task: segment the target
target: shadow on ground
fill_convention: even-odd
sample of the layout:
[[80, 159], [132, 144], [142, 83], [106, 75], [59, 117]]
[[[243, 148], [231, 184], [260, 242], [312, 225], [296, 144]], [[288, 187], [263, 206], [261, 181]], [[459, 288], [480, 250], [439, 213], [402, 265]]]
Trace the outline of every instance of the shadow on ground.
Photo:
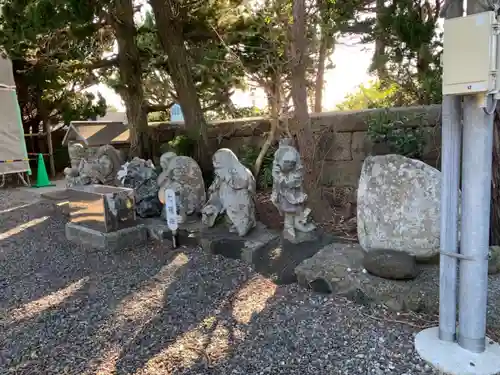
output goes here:
[[[171, 249], [165, 245], [152, 245], [123, 252], [96, 251], [68, 243], [64, 236], [65, 215], [43, 203], [38, 203], [28, 208], [19, 208], [2, 217], [2, 232], [28, 219], [49, 216], [43, 222], [5, 238], [0, 244], [2, 251], [0, 297], [0, 373], [33, 374], [203, 374], [327, 374], [367, 373], [380, 358], [391, 357], [391, 367], [380, 368], [395, 373], [408, 373], [419, 360], [415, 359], [411, 335], [416, 330], [406, 327], [396, 327], [365, 318], [368, 311], [344, 301], [312, 293], [295, 285], [279, 286], [252, 271], [249, 266], [239, 261], [208, 254], [196, 248]], [[399, 357], [394, 357], [394, 353], [404, 353]]]

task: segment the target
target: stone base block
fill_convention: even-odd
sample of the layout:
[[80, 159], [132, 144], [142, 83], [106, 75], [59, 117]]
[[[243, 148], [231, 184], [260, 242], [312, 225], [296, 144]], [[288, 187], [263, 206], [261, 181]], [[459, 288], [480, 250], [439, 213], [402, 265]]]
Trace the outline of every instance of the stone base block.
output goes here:
[[281, 237], [279, 232], [267, 229], [261, 222], [245, 238], [229, 233], [227, 228], [223, 226], [203, 230], [200, 234], [200, 244], [204, 250], [230, 258], [240, 259], [249, 264], [259, 273], [270, 278], [277, 284], [290, 284], [296, 282], [295, 267], [300, 264], [303, 260], [312, 256], [320, 249], [332, 241], [332, 237], [317, 231], [308, 235], [308, 240], [300, 243], [293, 243]]
[[114, 232], [106, 233], [102, 232], [79, 225], [72, 223], [67, 223], [65, 229], [66, 238], [72, 242], [92, 247], [97, 249], [114, 251], [127, 249], [145, 245], [147, 242], [148, 235], [147, 228], [143, 225], [139, 225], [119, 230]]
[[244, 237], [240, 237], [234, 233], [229, 233], [227, 228], [224, 226], [203, 229], [200, 233], [199, 243], [204, 250], [214, 254], [218, 254], [230, 258], [237, 259], [241, 259], [247, 263], [252, 264], [254, 256], [256, 252], [274, 242], [278, 241], [279, 235], [273, 231], [269, 230], [262, 224], [258, 223], [256, 227], [250, 231], [248, 235]]

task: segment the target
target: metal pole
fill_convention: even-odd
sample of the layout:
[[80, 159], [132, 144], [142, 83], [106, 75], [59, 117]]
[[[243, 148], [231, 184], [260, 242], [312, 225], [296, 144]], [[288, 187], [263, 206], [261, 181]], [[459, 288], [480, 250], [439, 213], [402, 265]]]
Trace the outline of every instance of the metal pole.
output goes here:
[[[474, 95], [464, 96], [463, 160], [462, 165], [462, 191], [461, 254], [475, 259], [460, 261], [459, 331], [458, 336], [458, 344], [465, 349], [479, 354], [485, 350], [486, 318], [488, 272], [488, 256], [492, 163], [493, 127], [493, 115], [486, 114], [483, 108], [479, 107], [478, 97]], [[492, 106], [491, 97], [488, 105]]]
[[[488, 270], [488, 255], [491, 193], [492, 161], [493, 129], [493, 114], [489, 115], [480, 107], [479, 97], [474, 95], [464, 96], [463, 111], [464, 118], [463, 133], [462, 180], [462, 204], [460, 253], [475, 260], [460, 261], [459, 286], [459, 321], [458, 344], [463, 348], [476, 353], [484, 352], [485, 348]], [[467, 0], [467, 14], [474, 14], [486, 10], [478, 0]], [[489, 97], [488, 103], [489, 109], [493, 104]]]
[[[457, 258], [445, 254], [446, 252], [454, 254], [458, 253], [458, 214], [460, 166], [460, 149], [462, 137], [461, 110], [461, 96], [443, 96], [442, 107], [442, 138], [441, 169], [442, 173], [441, 192], [440, 251], [441, 249], [440, 262], [439, 333], [439, 340], [454, 342], [456, 338], [457, 288]], [[450, 2], [444, 18], [459, 17], [463, 15], [463, 0]]]
[[442, 172], [441, 193], [440, 249], [442, 252], [440, 258], [439, 339], [446, 341], [453, 342], [456, 338], [457, 288], [457, 258], [443, 254], [445, 252], [458, 253], [458, 199], [460, 168], [460, 151], [462, 130], [461, 119], [461, 101], [459, 96], [444, 96], [442, 107], [442, 141], [441, 168]]

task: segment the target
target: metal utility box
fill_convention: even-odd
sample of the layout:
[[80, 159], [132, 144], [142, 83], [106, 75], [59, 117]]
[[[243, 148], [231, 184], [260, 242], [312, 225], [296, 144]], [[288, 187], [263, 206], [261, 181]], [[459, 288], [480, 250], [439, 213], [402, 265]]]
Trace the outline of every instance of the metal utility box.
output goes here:
[[497, 68], [497, 45], [498, 27], [495, 12], [490, 11], [467, 16], [444, 20], [444, 37], [442, 62], [443, 66], [443, 95], [459, 95], [495, 92], [496, 88]]
[[102, 232], [107, 233], [130, 227], [136, 225], [135, 202], [135, 197], [133, 189], [101, 185], [87, 185], [74, 187], [67, 189], [70, 213], [70, 222], [76, 224], [81, 225]]

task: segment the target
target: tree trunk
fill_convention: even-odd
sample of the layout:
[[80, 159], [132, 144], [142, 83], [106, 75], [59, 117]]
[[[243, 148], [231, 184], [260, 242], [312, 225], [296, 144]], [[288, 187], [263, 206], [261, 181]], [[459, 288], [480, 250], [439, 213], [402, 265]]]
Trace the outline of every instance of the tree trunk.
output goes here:
[[324, 81], [324, 77], [327, 54], [331, 48], [333, 44], [333, 37], [323, 30], [322, 33], [320, 43], [317, 69], [315, 83], [315, 91], [314, 112], [318, 113], [322, 112], [323, 98]]
[[490, 245], [500, 245], [500, 172], [499, 168], [500, 162], [500, 114], [498, 109], [495, 114], [493, 130], [493, 151], [492, 174], [491, 210], [490, 229]]
[[49, 157], [50, 173], [53, 178], [56, 177], [56, 173], [54, 157], [52, 141], [51, 126], [49, 120], [49, 116], [45, 104], [42, 99], [43, 95], [42, 90], [38, 89], [37, 92], [37, 111], [43, 126], [43, 132], [45, 132], [46, 139], [47, 143], [47, 152]]
[[293, 23], [290, 31], [291, 37], [290, 44], [291, 72], [291, 89], [294, 106], [294, 124], [292, 131], [295, 135], [304, 166], [304, 186], [309, 195], [308, 205], [311, 207], [314, 218], [318, 221], [322, 221], [325, 214], [325, 208], [321, 201], [321, 190], [319, 187], [318, 168], [314, 168], [315, 158], [315, 144], [308, 111], [307, 100], [306, 64], [307, 48], [306, 23], [306, 9], [305, 0], [293, 0]]
[[112, 24], [118, 45], [118, 63], [120, 78], [122, 85], [121, 93], [125, 104], [129, 130], [130, 132], [130, 156], [137, 156], [148, 159], [152, 157], [149, 136], [147, 116], [147, 110], [145, 105], [143, 88], [142, 83], [142, 70], [139, 52], [136, 42], [136, 29], [133, 18], [134, 12], [132, 0], [114, 0], [114, 14], [112, 17]]
[[256, 179], [257, 179], [261, 169], [265, 156], [276, 137], [279, 125], [279, 110], [281, 106], [281, 88], [280, 77], [278, 74], [277, 78], [273, 84], [273, 87], [268, 90], [268, 102], [270, 107], [271, 117], [270, 126], [271, 124], [270, 130], [257, 158], [255, 162], [254, 169], [254, 175]]
[[180, 0], [150, 0], [150, 4], [154, 12], [158, 34], [162, 47], [168, 58], [167, 60], [170, 76], [178, 96], [180, 106], [181, 106], [185, 122], [186, 129], [190, 137], [195, 140], [199, 140], [198, 144], [198, 161], [202, 167], [209, 168], [211, 165], [208, 153], [208, 141], [207, 126], [189, 65], [188, 53], [186, 49], [182, 26], [182, 17], [183, 7], [185, 7]]
[[383, 25], [382, 18], [384, 14], [385, 8], [385, 0], [376, 0], [376, 24], [375, 47], [372, 67], [377, 73], [378, 78], [383, 82], [389, 77], [386, 65], [385, 49], [386, 47], [385, 38], [383, 30]]

